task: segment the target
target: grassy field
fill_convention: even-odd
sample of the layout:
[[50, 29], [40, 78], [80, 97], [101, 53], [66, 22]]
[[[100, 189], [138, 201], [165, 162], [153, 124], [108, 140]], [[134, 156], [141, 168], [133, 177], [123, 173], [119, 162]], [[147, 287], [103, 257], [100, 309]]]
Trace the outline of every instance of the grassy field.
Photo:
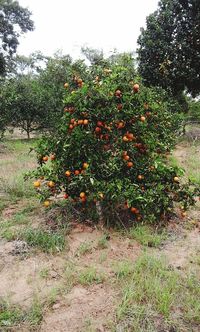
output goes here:
[[[184, 332], [199, 331], [200, 321], [200, 238], [199, 215], [200, 209], [198, 205], [188, 213], [187, 218], [179, 220], [177, 216], [165, 229], [156, 229], [143, 225], [121, 232], [113, 230], [101, 231], [93, 227], [74, 222], [72, 227], [69, 223], [70, 218], [66, 212], [57, 210], [46, 213], [35, 195], [31, 181], [24, 182], [24, 173], [36, 166], [35, 155], [30, 149], [36, 144], [36, 140], [6, 139], [0, 146], [0, 297], [0, 331], [43, 331], [92, 332], [96, 331], [125, 332]], [[171, 163], [180, 165], [186, 169], [186, 175], [200, 184], [200, 143], [182, 141], [169, 159]]]

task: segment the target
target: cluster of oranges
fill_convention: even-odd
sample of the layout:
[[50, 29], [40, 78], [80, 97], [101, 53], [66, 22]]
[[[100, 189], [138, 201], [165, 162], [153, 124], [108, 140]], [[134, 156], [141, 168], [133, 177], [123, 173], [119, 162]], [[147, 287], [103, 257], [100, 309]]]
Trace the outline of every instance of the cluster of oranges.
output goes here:
[[71, 171], [69, 170], [65, 171], [65, 173], [66, 177], [70, 177], [73, 173], [75, 175], [84, 174], [86, 169], [90, 166], [89, 165], [87, 162], [84, 162], [82, 166], [82, 169], [78, 170]]

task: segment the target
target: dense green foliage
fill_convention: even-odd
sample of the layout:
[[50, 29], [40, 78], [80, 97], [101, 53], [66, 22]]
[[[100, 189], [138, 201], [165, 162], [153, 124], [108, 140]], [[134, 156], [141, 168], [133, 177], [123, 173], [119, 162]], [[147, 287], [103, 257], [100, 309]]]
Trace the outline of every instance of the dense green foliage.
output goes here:
[[126, 56], [120, 59], [120, 65], [117, 61], [108, 68], [94, 65], [88, 69], [86, 82], [77, 71], [67, 79], [64, 113], [57, 129], [50, 137], [45, 137], [40, 143], [37, 150], [39, 166], [33, 175], [39, 178], [34, 184], [46, 205], [50, 205], [48, 199], [60, 194], [63, 199], [68, 198], [75, 204], [82, 204], [90, 209], [95, 208], [95, 203], [100, 201], [103, 208], [114, 211], [123, 210], [132, 215], [135, 220], [157, 220], [171, 213], [174, 201], [182, 202], [183, 209], [194, 203], [194, 193], [188, 184], [183, 185], [178, 177], [182, 172], [179, 168], [167, 166], [166, 155], [175, 144], [175, 133], [179, 126], [178, 106], [166, 93], [159, 89], [151, 89], [137, 84], [140, 80], [135, 74], [132, 64], [132, 59]]
[[200, 4], [199, 0], [160, 0], [158, 9], [152, 14], [148, 16], [146, 22], [147, 24], [146, 29], [142, 29], [138, 40], [139, 46], [138, 52], [139, 60], [139, 71], [144, 79], [146, 84], [156, 86], [160, 86], [170, 91], [176, 96], [186, 89], [193, 95], [199, 94], [200, 90], [200, 75], [199, 77], [200, 57]]

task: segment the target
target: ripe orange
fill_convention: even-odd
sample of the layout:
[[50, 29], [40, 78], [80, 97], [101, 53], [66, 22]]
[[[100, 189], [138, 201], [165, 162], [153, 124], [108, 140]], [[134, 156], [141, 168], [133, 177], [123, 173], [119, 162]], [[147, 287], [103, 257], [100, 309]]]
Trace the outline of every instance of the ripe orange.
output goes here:
[[145, 122], [146, 118], [143, 116], [141, 116], [140, 119], [142, 122]]
[[122, 94], [120, 90], [116, 90], [115, 92], [115, 96], [119, 98], [123, 95]]
[[139, 90], [139, 83], [138, 85], [137, 83], [133, 85], [133, 89], [136, 94]]
[[88, 121], [89, 123], [88, 119], [84, 119], [83, 122], [84, 125], [88, 125]]
[[81, 200], [82, 203], [85, 203], [86, 201], [86, 197], [82, 197]]
[[98, 121], [97, 124], [98, 127], [102, 127], [103, 126], [103, 122], [102, 121]]
[[65, 173], [66, 176], [69, 177], [70, 177], [71, 173], [68, 169]]
[[132, 168], [134, 164], [133, 163], [133, 162], [128, 162], [127, 165], [127, 167], [131, 168], [131, 166]]
[[130, 159], [130, 156], [126, 155], [125, 156], [124, 154], [123, 159], [127, 161]]
[[82, 125], [83, 124], [83, 120], [81, 119], [79, 120], [78, 121], [78, 125]]
[[125, 126], [124, 122], [120, 121], [122, 122], [119, 122], [117, 126], [119, 130], [120, 129], [123, 128]]
[[80, 173], [80, 171], [79, 170], [75, 170], [74, 173], [75, 175], [79, 175]]
[[79, 78], [78, 80], [77, 78], [77, 83], [80, 84], [84, 83], [83, 82], [83, 80]]
[[179, 181], [179, 179], [176, 175], [173, 180], [175, 180], [173, 181], [178, 183]]
[[130, 208], [132, 209], [130, 209], [132, 213], [136, 214], [137, 212], [137, 208], [133, 207]]
[[74, 127], [71, 123], [69, 126], [69, 130], [70, 128], [72, 130]]
[[50, 203], [47, 199], [46, 202], [45, 200], [43, 204], [45, 207], [49, 207]]
[[129, 141], [135, 140], [135, 136], [131, 133], [127, 133], [126, 136], [128, 137]]
[[80, 198], [82, 198], [86, 197], [86, 196], [85, 192], [81, 192], [80, 194]]
[[66, 192], [63, 196], [64, 199], [68, 199], [69, 197], [69, 196]]
[[95, 130], [96, 133], [100, 133], [101, 132], [101, 128], [100, 127], [96, 127]]
[[55, 155], [51, 155], [50, 158], [51, 161], [55, 160], [56, 156]]
[[45, 156], [42, 158], [44, 162], [48, 161], [48, 156]]
[[70, 85], [66, 82], [64, 85], [64, 88], [68, 88], [69, 86]]
[[84, 164], [83, 162], [83, 169], [87, 169], [89, 166], [89, 164], [85, 162]]
[[144, 176], [142, 175], [138, 175], [138, 180], [140, 180], [144, 179]]
[[35, 181], [33, 184], [35, 188], [39, 188], [41, 184], [40, 181]]
[[52, 188], [56, 185], [55, 184], [53, 181], [49, 181], [47, 185], [48, 185], [48, 187]]
[[124, 142], [128, 142], [129, 140], [127, 136], [123, 136], [123, 140]]

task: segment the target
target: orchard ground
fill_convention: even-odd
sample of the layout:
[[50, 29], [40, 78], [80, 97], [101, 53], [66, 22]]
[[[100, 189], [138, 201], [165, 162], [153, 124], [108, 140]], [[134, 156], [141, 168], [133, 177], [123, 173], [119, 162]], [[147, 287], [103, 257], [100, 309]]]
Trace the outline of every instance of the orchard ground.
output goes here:
[[[4, 142], [0, 144], [0, 291], [0, 331], [66, 331], [71, 332], [134, 331], [138, 332], [169, 331], [199, 331], [200, 317], [200, 280], [200, 203], [188, 212], [187, 217], [183, 219], [176, 215], [165, 228], [153, 228], [139, 224], [130, 229], [100, 231], [91, 224], [85, 225], [78, 222], [61, 209], [57, 208], [47, 212], [37, 199], [31, 182], [24, 182], [23, 173], [36, 167], [35, 153], [29, 149], [36, 143], [36, 138], [28, 141], [17, 134], [17, 136], [8, 135]], [[182, 140], [169, 158], [170, 163], [184, 167], [187, 175], [200, 184], [200, 140]]]

